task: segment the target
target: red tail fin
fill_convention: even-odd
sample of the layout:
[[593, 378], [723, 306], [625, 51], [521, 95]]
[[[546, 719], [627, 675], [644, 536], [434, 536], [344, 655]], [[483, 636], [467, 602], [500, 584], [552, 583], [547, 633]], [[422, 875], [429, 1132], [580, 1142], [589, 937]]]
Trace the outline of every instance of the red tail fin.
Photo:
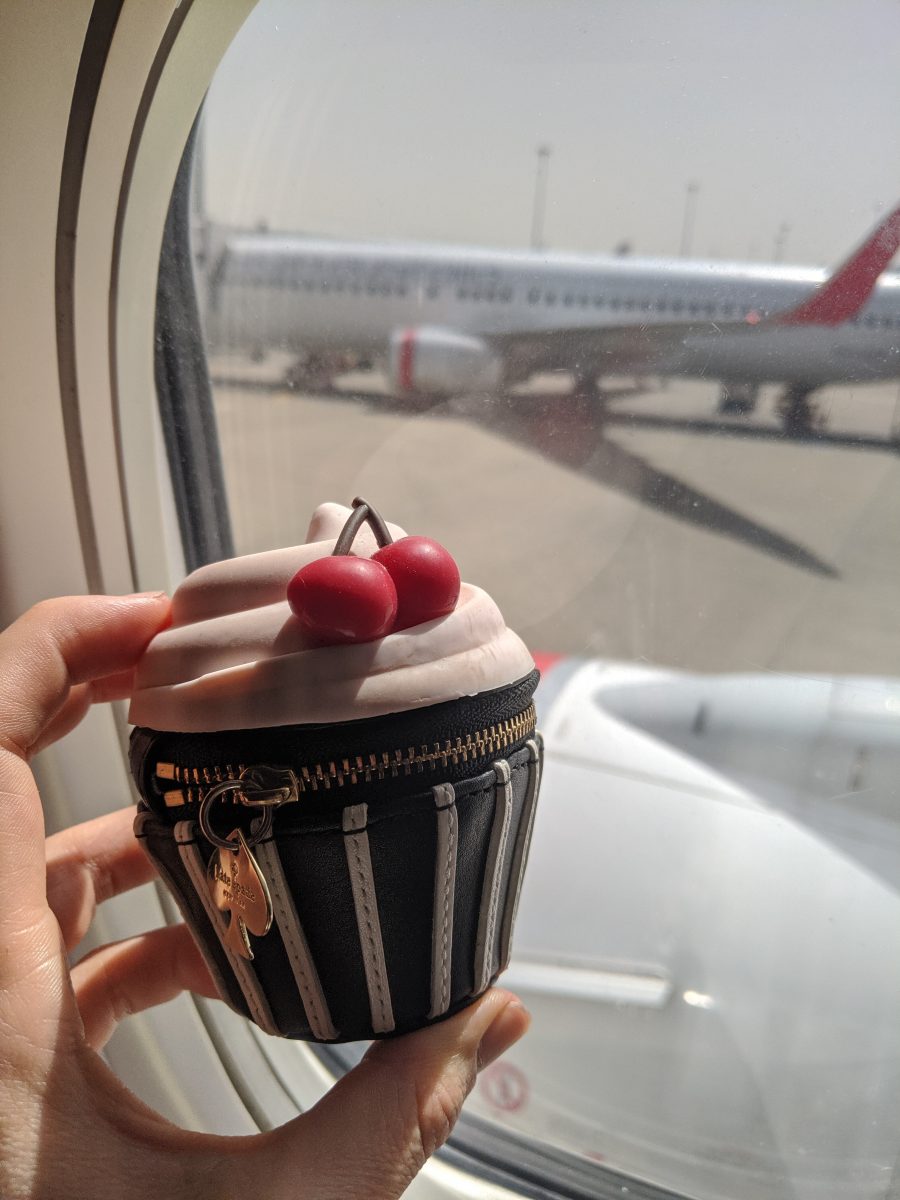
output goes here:
[[774, 317], [775, 323], [792, 325], [805, 324], [838, 325], [852, 318], [866, 303], [879, 277], [900, 247], [900, 206], [882, 220], [865, 242], [818, 288], [810, 298], [793, 309]]

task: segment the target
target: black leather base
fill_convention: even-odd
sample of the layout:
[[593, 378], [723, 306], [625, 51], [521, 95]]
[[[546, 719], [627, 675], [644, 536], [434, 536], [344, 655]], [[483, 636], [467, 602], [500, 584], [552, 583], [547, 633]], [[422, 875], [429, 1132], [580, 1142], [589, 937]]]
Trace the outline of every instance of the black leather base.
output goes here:
[[[506, 965], [539, 784], [542, 744], [533, 730], [487, 760], [450, 763], [445, 770], [334, 788], [277, 813], [272, 834], [259, 840], [252, 850], [273, 894], [275, 918], [268, 934], [250, 938], [254, 959], [240, 960], [223, 940], [230, 916], [214, 909], [204, 880], [214, 848], [199, 831], [196, 803], [164, 807], [151, 765], [156, 756], [152, 731], [135, 731], [141, 743], [133, 760], [144, 797], [134, 830], [182, 909], [226, 1002], [272, 1034], [315, 1041], [348, 1041], [397, 1035], [450, 1016], [480, 995]], [[493, 696], [492, 709], [509, 713], [529, 704], [536, 677]], [[174, 735], [166, 734], [166, 752], [171, 754]], [[435, 715], [423, 709], [426, 724]]]

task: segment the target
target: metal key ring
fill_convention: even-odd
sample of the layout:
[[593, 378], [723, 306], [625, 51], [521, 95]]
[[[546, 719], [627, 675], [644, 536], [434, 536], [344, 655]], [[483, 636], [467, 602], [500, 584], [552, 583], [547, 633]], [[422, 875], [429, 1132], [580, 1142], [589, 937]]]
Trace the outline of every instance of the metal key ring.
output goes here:
[[[199, 824], [204, 837], [211, 843], [220, 848], [235, 851], [237, 843], [221, 837], [210, 826], [209, 811], [213, 802], [230, 792], [243, 792], [244, 784], [241, 780], [226, 780], [210, 789], [203, 798], [199, 811]], [[244, 838], [249, 849], [271, 834], [273, 823], [273, 807], [262, 806], [262, 815], [258, 822], [254, 822], [256, 827], [251, 835]]]

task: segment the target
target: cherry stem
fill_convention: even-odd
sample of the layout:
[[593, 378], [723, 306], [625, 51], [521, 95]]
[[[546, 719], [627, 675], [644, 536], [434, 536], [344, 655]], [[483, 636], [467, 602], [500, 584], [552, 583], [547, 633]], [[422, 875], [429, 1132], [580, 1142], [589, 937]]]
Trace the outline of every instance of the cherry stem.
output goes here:
[[346, 555], [350, 553], [352, 544], [359, 529], [366, 521], [369, 515], [369, 508], [364, 502], [353, 509], [338, 537], [332, 552], [334, 556]]
[[364, 500], [358, 497], [353, 500], [353, 509], [336, 541], [332, 554], [336, 556], [349, 554], [357, 533], [362, 525], [368, 522], [380, 548], [392, 544], [393, 539], [381, 515]]
[[392, 544], [393, 539], [384, 520], [379, 512], [370, 504], [360, 497], [356, 497], [351, 504], [355, 510], [363, 506], [367, 511], [367, 519], [380, 549]]

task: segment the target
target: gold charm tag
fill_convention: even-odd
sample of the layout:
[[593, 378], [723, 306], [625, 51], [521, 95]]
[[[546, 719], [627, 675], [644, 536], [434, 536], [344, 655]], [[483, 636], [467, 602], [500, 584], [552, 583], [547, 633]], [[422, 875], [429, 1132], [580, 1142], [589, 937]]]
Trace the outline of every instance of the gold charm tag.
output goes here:
[[225, 939], [226, 945], [235, 953], [248, 960], [254, 957], [247, 930], [260, 938], [269, 931], [273, 916], [272, 902], [266, 881], [241, 831], [236, 828], [227, 839], [234, 844], [234, 848], [217, 848], [210, 859], [207, 871], [208, 884], [213, 902], [218, 910], [232, 913]]

